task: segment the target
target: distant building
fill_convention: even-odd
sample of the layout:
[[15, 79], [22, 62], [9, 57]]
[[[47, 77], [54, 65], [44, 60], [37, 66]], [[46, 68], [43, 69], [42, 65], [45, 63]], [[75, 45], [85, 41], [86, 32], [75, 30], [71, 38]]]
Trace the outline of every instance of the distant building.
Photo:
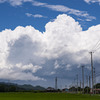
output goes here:
[[[94, 89], [94, 93], [99, 94], [100, 94], [100, 89]], [[90, 91], [91, 95], [92, 93], [92, 88]]]
[[69, 89], [65, 88], [61, 90], [64, 92], [69, 92]]
[[93, 90], [97, 93], [95, 94], [100, 94], [100, 89], [95, 89]]
[[56, 90], [54, 89], [55, 88], [49, 87], [45, 90], [50, 91]]

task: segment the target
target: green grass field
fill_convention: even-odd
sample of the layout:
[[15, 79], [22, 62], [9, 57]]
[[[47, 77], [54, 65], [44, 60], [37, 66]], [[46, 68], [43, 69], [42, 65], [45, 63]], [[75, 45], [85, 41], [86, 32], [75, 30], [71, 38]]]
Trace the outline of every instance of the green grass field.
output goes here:
[[100, 95], [91, 96], [89, 95], [75, 94], [60, 93], [0, 93], [0, 100], [100, 100]]

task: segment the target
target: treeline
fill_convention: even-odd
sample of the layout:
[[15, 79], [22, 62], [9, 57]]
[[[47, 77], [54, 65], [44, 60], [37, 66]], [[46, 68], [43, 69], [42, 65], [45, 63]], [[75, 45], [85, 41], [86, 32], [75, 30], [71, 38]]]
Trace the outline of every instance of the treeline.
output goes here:
[[[69, 88], [69, 91], [72, 92], [78, 92], [76, 91], [81, 92], [83, 91], [83, 89], [79, 87], [77, 88], [73, 86]], [[84, 93], [90, 93], [90, 89], [91, 91], [90, 87], [86, 86], [84, 89]], [[94, 89], [100, 89], [100, 83], [96, 83], [98, 84], [94, 85]]]
[[[79, 87], [77, 88], [73, 86], [74, 87], [69, 88], [69, 92], [75, 92], [76, 94], [77, 91], [81, 93], [82, 93], [83, 89]], [[90, 93], [90, 88], [86, 86], [84, 89], [84, 93]]]
[[33, 92], [44, 91], [45, 89], [46, 88], [39, 86], [37, 86], [33, 87], [35, 86], [24, 84], [26, 85], [21, 85], [10, 83], [0, 83], [0, 92]]
[[96, 83], [98, 84], [94, 85], [94, 88], [99, 89], [100, 89], [100, 83]]

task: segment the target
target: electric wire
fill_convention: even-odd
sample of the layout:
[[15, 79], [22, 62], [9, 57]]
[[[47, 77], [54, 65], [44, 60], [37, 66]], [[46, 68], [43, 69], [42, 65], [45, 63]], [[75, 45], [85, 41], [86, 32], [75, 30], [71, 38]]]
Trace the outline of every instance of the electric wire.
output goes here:
[[94, 52], [98, 49], [100, 48], [100, 39], [92, 49], [93, 53]]

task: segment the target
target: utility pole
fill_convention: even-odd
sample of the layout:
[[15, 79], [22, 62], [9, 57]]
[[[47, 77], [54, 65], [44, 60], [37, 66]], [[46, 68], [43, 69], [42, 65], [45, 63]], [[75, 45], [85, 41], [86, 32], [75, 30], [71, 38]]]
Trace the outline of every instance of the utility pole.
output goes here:
[[94, 80], [93, 67], [93, 52], [90, 52], [91, 58], [91, 66], [92, 78], [92, 92], [94, 95]]
[[76, 75], [77, 77], [77, 94], [78, 92], [78, 74]]
[[88, 76], [86, 74], [86, 78], [87, 88], [87, 95], [88, 93]]
[[65, 88], [67, 88], [67, 85], [65, 85]]
[[[72, 80], [72, 86], [70, 87], [75, 87], [74, 86], [74, 82]], [[74, 88], [72, 88], [71, 92], [74, 92], [73, 89]]]
[[60, 89], [62, 90], [62, 85], [60, 85]]
[[91, 90], [91, 77], [89, 75], [89, 87]]
[[95, 71], [95, 67], [94, 69], [94, 84], [95, 88], [94, 86], [95, 90], [95, 95], [96, 93], [96, 78]]
[[55, 90], [57, 90], [57, 76], [55, 79]]
[[[75, 77], [74, 80], [74, 87], [76, 88], [76, 86]], [[74, 88], [74, 92], [76, 92], [76, 89], [75, 89]]]
[[82, 66], [82, 83], [83, 93], [84, 95], [84, 66]]
[[80, 94], [81, 92], [81, 79], [80, 81]]

